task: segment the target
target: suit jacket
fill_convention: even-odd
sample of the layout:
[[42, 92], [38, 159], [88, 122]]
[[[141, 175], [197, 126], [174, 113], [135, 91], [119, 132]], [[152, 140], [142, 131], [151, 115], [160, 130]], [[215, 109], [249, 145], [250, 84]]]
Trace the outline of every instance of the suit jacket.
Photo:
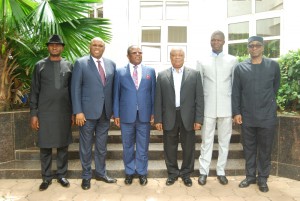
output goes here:
[[[182, 120], [186, 130], [192, 130], [194, 126], [194, 123], [203, 123], [204, 108], [204, 104], [203, 91], [201, 77], [200, 72], [186, 67], [184, 67], [180, 93], [180, 111]], [[171, 130], [174, 128], [176, 115], [175, 92], [172, 71], [172, 67], [159, 73], [157, 79], [155, 101], [155, 123], [163, 123], [163, 130]]]
[[104, 66], [106, 74], [106, 82], [105, 86], [103, 86], [100, 75], [94, 62], [90, 55], [79, 58], [75, 63], [74, 67], [71, 85], [71, 90], [73, 110], [73, 114], [84, 113], [86, 119], [96, 119], [100, 118], [103, 111], [103, 106], [105, 106], [106, 118], [110, 119], [112, 114], [113, 94], [113, 87], [114, 77], [116, 66], [114, 62], [108, 59], [103, 58]]
[[203, 82], [204, 100], [204, 116], [212, 118], [223, 117], [232, 117], [231, 101], [231, 97], [233, 77], [235, 67], [239, 61], [234, 56], [221, 53], [217, 56], [211, 55], [197, 62], [197, 70], [200, 70], [201, 76]]
[[155, 70], [152, 68], [147, 66], [141, 65], [142, 75], [138, 90], [136, 88], [130, 73], [130, 65], [128, 64], [127, 66], [117, 69], [115, 77], [114, 86], [114, 103], [113, 105], [114, 117], [120, 118], [120, 123], [132, 123], [136, 121], [137, 108], [139, 112], [139, 120], [142, 122], [149, 122], [151, 117], [154, 113], [154, 101], [155, 93], [156, 79]]

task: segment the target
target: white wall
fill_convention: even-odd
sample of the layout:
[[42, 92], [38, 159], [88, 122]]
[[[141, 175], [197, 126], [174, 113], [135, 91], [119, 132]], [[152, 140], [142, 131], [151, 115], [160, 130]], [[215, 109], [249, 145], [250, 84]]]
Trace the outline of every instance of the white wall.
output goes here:
[[290, 50], [296, 50], [300, 48], [300, 20], [299, 1], [295, 0], [284, 0], [283, 9], [283, 15], [281, 33], [282, 38], [281, 43], [282, 48], [281, 49], [281, 54], [285, 54], [286, 53]]
[[[210, 53], [211, 49], [210, 44], [210, 37], [212, 32], [216, 30], [220, 30], [224, 32], [226, 37], [228, 35], [227, 18], [227, 0], [190, 0], [190, 8], [188, 26], [188, 46], [186, 64], [194, 69], [196, 60]], [[128, 46], [134, 44], [139, 45], [140, 39], [139, 8], [139, 0], [103, 0], [104, 12], [104, 17], [111, 20], [111, 29], [113, 36], [111, 43], [106, 46], [105, 56], [112, 59], [116, 62], [118, 67], [125, 66], [128, 62], [126, 55]], [[297, 0], [284, 0], [284, 7], [283, 16], [281, 20], [281, 53], [284, 54], [293, 49], [295, 50], [300, 48], [300, 43], [299, 39], [300, 33], [300, 14]], [[154, 66], [158, 71], [169, 66], [169, 62], [163, 63], [159, 66]], [[224, 52], [228, 52], [226, 43], [224, 47]]]
[[110, 44], [106, 44], [106, 48], [104, 56], [111, 59], [116, 62], [118, 67], [123, 66], [128, 63], [127, 54], [127, 49], [129, 42], [130, 44], [128, 33], [129, 33], [128, 10], [128, 0], [103, 0], [104, 13], [103, 14], [104, 18], [110, 19], [111, 24], [110, 26], [112, 34], [112, 39]]
[[188, 39], [189, 47], [188, 51], [189, 55], [188, 61], [191, 65], [191, 67], [195, 67], [196, 60], [211, 53], [210, 39], [211, 35], [214, 31], [219, 30], [224, 32], [225, 36], [227, 35], [226, 14], [227, 10], [226, 3], [228, 1], [222, 0], [190, 0], [190, 19], [191, 23], [190, 23]]

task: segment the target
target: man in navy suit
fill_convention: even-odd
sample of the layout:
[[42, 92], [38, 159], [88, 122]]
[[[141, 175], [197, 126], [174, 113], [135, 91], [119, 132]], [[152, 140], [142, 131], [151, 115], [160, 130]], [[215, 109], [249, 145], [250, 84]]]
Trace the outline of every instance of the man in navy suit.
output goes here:
[[125, 169], [125, 184], [130, 185], [135, 174], [139, 176], [140, 185], [147, 185], [148, 157], [148, 151], [150, 132], [150, 123], [154, 123], [154, 101], [156, 80], [155, 71], [153, 68], [142, 65], [142, 52], [140, 48], [136, 46], [130, 46], [127, 51], [127, 56], [129, 60], [129, 64], [124, 67], [117, 69], [114, 84], [114, 108], [113, 106], [115, 120], [115, 124], [121, 128], [123, 148], [123, 158]]
[[107, 148], [106, 150], [108, 132], [110, 125], [110, 119], [112, 115], [113, 93], [113, 85], [116, 66], [114, 62], [108, 59], [102, 57], [105, 47], [104, 41], [100, 38], [97, 37], [92, 39], [90, 45], [90, 55], [80, 58], [75, 62], [72, 80], [71, 92], [72, 96], [73, 112], [76, 116], [75, 120], [80, 132], [80, 143], [79, 147], [81, 164], [82, 164], [82, 189], [86, 190], [90, 188], [90, 181], [92, 177], [92, 170], [91, 166], [92, 158], [92, 150], [93, 136], [95, 136], [95, 148], [94, 152], [95, 158], [95, 174], [96, 180], [101, 180], [110, 183], [115, 183], [116, 179], [109, 177], [106, 172], [106, 163], [105, 163]]

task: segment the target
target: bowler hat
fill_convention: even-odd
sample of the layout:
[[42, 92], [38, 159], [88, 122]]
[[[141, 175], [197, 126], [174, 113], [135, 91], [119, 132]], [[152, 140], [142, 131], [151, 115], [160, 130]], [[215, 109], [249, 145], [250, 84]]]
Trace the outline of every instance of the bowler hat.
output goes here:
[[55, 34], [51, 36], [46, 44], [48, 46], [50, 44], [60, 44], [64, 46], [65, 45], [62, 40], [60, 36]]

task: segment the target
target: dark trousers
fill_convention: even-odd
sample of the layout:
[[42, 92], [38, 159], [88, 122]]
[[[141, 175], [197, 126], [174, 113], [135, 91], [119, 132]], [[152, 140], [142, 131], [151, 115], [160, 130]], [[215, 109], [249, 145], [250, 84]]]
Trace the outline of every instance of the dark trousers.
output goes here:
[[79, 127], [80, 135], [80, 143], [79, 145], [80, 159], [82, 167], [82, 179], [92, 179], [92, 170], [91, 166], [92, 160], [92, 151], [94, 136], [95, 134], [95, 146], [94, 151], [95, 169], [95, 173], [97, 177], [102, 177], [106, 175], [106, 164], [105, 159], [106, 161], [107, 147], [107, 140], [110, 123], [109, 119], [106, 118], [105, 112], [104, 111], [99, 119], [87, 119], [83, 126]]
[[125, 174], [130, 175], [136, 174], [141, 175], [148, 175], [148, 152], [150, 133], [150, 122], [141, 122], [139, 119], [139, 114], [137, 113], [136, 121], [133, 123], [121, 123], [122, 142], [123, 146], [123, 160], [125, 168]]
[[271, 168], [271, 155], [272, 149], [276, 128], [275, 126], [268, 128], [252, 127], [242, 126], [243, 147], [245, 160], [246, 172], [246, 177], [250, 179], [256, 179], [256, 170], [258, 173], [258, 182], [266, 182], [269, 176]]
[[[41, 169], [42, 179], [44, 180], [51, 181], [53, 177], [52, 168], [51, 170], [52, 164], [52, 148], [40, 148], [40, 153]], [[57, 165], [57, 169], [56, 174], [58, 179], [67, 177], [66, 176], [68, 167], [68, 146], [63, 147], [57, 148], [57, 159], [56, 161]]]
[[[187, 131], [184, 127], [180, 113], [180, 110], [176, 110], [176, 120], [174, 128], [171, 130], [163, 130], [164, 155], [168, 173], [168, 177], [176, 177], [181, 176], [182, 178], [186, 178], [190, 177], [190, 174], [194, 171], [194, 167], [195, 141], [195, 130]], [[179, 171], [177, 158], [178, 148], [178, 144], [180, 140], [182, 151], [182, 163], [181, 168]]]

